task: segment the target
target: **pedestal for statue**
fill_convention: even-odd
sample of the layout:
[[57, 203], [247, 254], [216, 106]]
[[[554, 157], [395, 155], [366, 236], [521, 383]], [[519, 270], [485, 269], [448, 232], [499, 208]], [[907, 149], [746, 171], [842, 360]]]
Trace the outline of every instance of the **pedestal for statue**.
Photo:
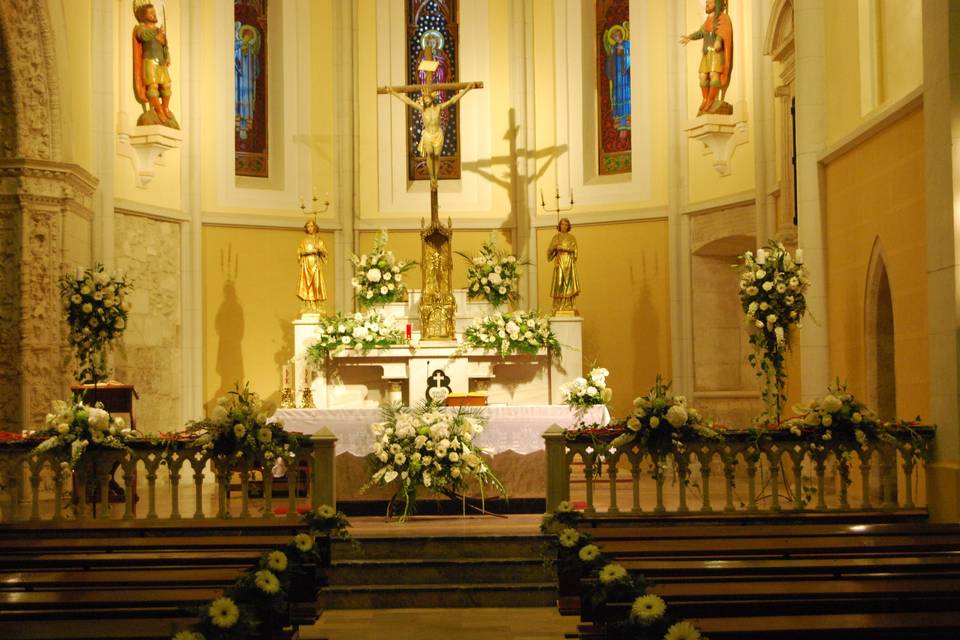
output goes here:
[[389, 305], [383, 312], [393, 316], [401, 327], [409, 323], [413, 337], [411, 346], [402, 346], [362, 353], [349, 350], [339, 352], [323, 366], [308, 372], [305, 355], [314, 339], [320, 316], [306, 315], [294, 322], [296, 399], [300, 400], [308, 380], [314, 405], [318, 408], [372, 408], [387, 400], [400, 399], [411, 406], [427, 398], [428, 388], [441, 386], [453, 393], [487, 391], [489, 404], [528, 405], [561, 404], [560, 385], [582, 374], [582, 319], [578, 317], [557, 317], [549, 319], [562, 347], [560, 355], [544, 350], [535, 355], [501, 355], [487, 351], [458, 349], [463, 332], [477, 318], [488, 315], [493, 311], [489, 304], [468, 301], [465, 290], [454, 290], [457, 311], [455, 340], [445, 341], [421, 341], [419, 304], [421, 292], [411, 289], [408, 302]]

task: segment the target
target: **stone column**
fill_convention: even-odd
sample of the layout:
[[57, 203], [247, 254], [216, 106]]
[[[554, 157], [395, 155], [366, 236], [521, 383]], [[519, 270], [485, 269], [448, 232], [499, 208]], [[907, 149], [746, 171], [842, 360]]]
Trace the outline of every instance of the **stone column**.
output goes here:
[[923, 7], [923, 36], [925, 184], [927, 255], [927, 273], [928, 357], [930, 376], [929, 416], [923, 418], [937, 425], [935, 461], [928, 469], [928, 499], [931, 515], [936, 521], [960, 521], [960, 426], [957, 333], [960, 323], [958, 292], [960, 285], [960, 252], [956, 222], [960, 209], [960, 77], [960, 6], [947, 0], [925, 0]]

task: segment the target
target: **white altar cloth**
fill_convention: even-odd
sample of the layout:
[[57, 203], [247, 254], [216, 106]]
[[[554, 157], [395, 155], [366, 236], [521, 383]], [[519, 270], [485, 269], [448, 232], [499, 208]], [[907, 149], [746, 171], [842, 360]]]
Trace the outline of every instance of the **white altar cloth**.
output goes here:
[[[527, 454], [544, 449], [543, 433], [554, 423], [566, 429], [574, 426], [575, 417], [572, 411], [565, 405], [492, 406], [480, 407], [489, 420], [483, 432], [475, 440], [476, 445], [501, 453], [509, 450], [521, 454]], [[325, 426], [337, 436], [336, 449], [337, 454], [348, 452], [357, 456], [365, 456], [373, 450], [373, 438], [370, 425], [381, 420], [380, 409], [278, 409], [271, 420], [281, 420], [286, 430], [308, 434], [314, 433]], [[598, 423], [604, 426], [610, 422], [610, 415], [605, 405], [590, 408], [584, 419], [587, 424]]]

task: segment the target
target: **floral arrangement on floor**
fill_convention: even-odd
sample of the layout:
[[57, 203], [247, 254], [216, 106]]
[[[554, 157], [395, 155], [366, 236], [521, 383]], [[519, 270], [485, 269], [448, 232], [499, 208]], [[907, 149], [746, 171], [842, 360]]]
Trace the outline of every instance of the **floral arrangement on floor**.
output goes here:
[[653, 476], [663, 472], [659, 465], [665, 464], [667, 454], [674, 454], [674, 464], [685, 458], [684, 453], [689, 442], [706, 438], [721, 439], [721, 435], [706, 422], [696, 409], [689, 406], [685, 396], [672, 394], [670, 382], [666, 382], [658, 375], [654, 386], [647, 395], [635, 398], [632, 413], [622, 424], [624, 432], [610, 443], [610, 448], [619, 448], [635, 442], [658, 462]]
[[805, 294], [809, 285], [807, 272], [803, 265], [802, 251], [798, 249], [793, 257], [778, 241], [770, 241], [766, 247], [757, 250], [756, 257], [749, 251], [741, 256], [739, 295], [748, 326], [751, 330], [750, 340], [755, 352], [747, 358], [763, 381], [763, 398], [767, 408], [767, 419], [780, 423], [785, 400], [786, 374], [785, 354], [791, 349], [792, 329], [799, 328], [806, 309]]
[[495, 307], [510, 303], [516, 303], [519, 299], [519, 278], [521, 274], [520, 265], [522, 264], [517, 257], [497, 249], [493, 238], [483, 243], [478, 254], [471, 257], [461, 253], [470, 263], [467, 273], [467, 283], [468, 296], [473, 299], [483, 299]]
[[386, 249], [387, 231], [382, 229], [370, 254], [352, 255], [351, 260], [354, 267], [354, 276], [351, 282], [353, 286], [358, 303], [362, 307], [375, 307], [404, 299], [407, 289], [403, 281], [403, 274], [414, 266], [416, 262], [397, 260], [392, 252]]
[[117, 449], [127, 449], [129, 441], [138, 438], [140, 434], [127, 427], [123, 419], [110, 415], [99, 402], [94, 406], [84, 404], [78, 396], [70, 402], [58, 401], [53, 402], [53, 412], [46, 415], [44, 428], [29, 435], [34, 438], [45, 439], [30, 452], [30, 456], [57, 450], [70, 453], [69, 468], [74, 468], [90, 446]]
[[210, 417], [188, 423], [185, 432], [187, 436], [196, 438], [189, 445], [218, 457], [239, 458], [247, 457], [266, 462], [274, 461], [285, 470], [286, 464], [296, 455], [291, 446], [296, 444], [294, 438], [283, 429], [282, 423], [267, 421], [274, 409], [249, 389], [249, 382], [240, 387], [239, 383], [236, 388], [218, 399]]
[[334, 354], [342, 350], [353, 350], [362, 353], [408, 343], [404, 330], [397, 326], [395, 318], [391, 316], [386, 316], [380, 311], [372, 310], [365, 313], [358, 312], [348, 316], [338, 312], [336, 316], [321, 318], [316, 331], [316, 340], [307, 350], [307, 357], [314, 365], [321, 366]]
[[[594, 577], [593, 584], [583, 601], [585, 618], [594, 620], [605, 627], [606, 637], [612, 640], [707, 640], [690, 621], [676, 621], [668, 612], [666, 603], [658, 595], [646, 593], [647, 584], [643, 576], [631, 576], [622, 565], [611, 561], [593, 541], [591, 536], [577, 528], [583, 516], [564, 500], [553, 513], [545, 514], [541, 524], [541, 533], [552, 537], [555, 542], [548, 552], [548, 559], [556, 558], [562, 596], [565, 584], [576, 591], [565, 595], [577, 595], [580, 591], [582, 578]], [[606, 604], [613, 602], [633, 602], [627, 618], [618, 619], [610, 614]]]
[[562, 401], [575, 412], [578, 421], [582, 422], [584, 416], [589, 407], [608, 404], [612, 397], [612, 389], [606, 386], [606, 379], [609, 374], [608, 369], [595, 367], [590, 372], [587, 378], [579, 377], [560, 386]]
[[561, 351], [561, 346], [550, 326], [549, 319], [534, 311], [513, 311], [511, 312], [498, 312], [485, 317], [476, 319], [463, 333], [463, 344], [469, 347], [498, 352], [503, 356], [515, 353], [534, 354], [545, 348], [558, 355]]
[[198, 623], [175, 634], [173, 640], [249, 640], [269, 637], [270, 632], [288, 625], [288, 604], [297, 584], [304, 584], [307, 591], [314, 589], [316, 577], [310, 568], [321, 564], [322, 558], [317, 545], [317, 537], [336, 537], [353, 541], [347, 529], [349, 525], [345, 515], [328, 505], [324, 505], [306, 513], [303, 520], [309, 530], [296, 535], [285, 547], [264, 553], [257, 564], [245, 571], [231, 587], [227, 588], [222, 596], [201, 607], [198, 612], [200, 619]]
[[797, 417], [787, 421], [784, 425], [794, 436], [821, 449], [825, 448], [825, 443], [830, 442], [837, 454], [844, 474], [848, 471], [852, 452], [862, 453], [880, 443], [898, 445], [900, 441], [894, 434], [906, 430], [915, 436], [910, 447], [914, 458], [923, 457], [927, 444], [904, 423], [886, 423], [850, 393], [846, 385], [837, 380], [825, 396], [813, 400], [807, 404], [793, 407]]
[[75, 275], [63, 274], [58, 281], [66, 321], [69, 329], [67, 340], [74, 352], [76, 363], [75, 378], [82, 383], [96, 383], [106, 380], [109, 375], [106, 359], [108, 349], [119, 341], [127, 325], [130, 305], [126, 298], [132, 288], [124, 277], [107, 273], [103, 265], [98, 263], [92, 268], [79, 272]]
[[421, 488], [450, 497], [464, 494], [469, 479], [476, 478], [483, 496], [484, 486], [490, 484], [502, 494], [504, 488], [480, 455], [486, 452], [473, 443], [474, 438], [482, 432], [486, 421], [481, 412], [464, 408], [446, 409], [432, 403], [422, 403], [414, 408], [397, 405], [383, 406], [383, 421], [371, 426], [375, 440], [374, 451], [370, 456], [371, 476], [368, 486], [385, 486], [397, 482], [397, 488], [387, 512], [403, 501], [401, 521], [415, 511], [417, 490]]

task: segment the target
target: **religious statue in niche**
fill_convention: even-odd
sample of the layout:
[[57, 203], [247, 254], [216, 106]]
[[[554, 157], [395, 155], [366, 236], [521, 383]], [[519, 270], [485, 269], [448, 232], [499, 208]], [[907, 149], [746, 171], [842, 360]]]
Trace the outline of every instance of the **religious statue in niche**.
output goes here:
[[323, 274], [323, 266], [326, 261], [328, 254], [323, 242], [319, 235], [319, 228], [313, 220], [308, 220], [304, 227], [306, 235], [300, 242], [297, 250], [299, 265], [298, 297], [303, 304], [303, 312], [317, 313], [321, 312], [323, 303], [327, 299]]
[[553, 270], [551, 282], [551, 296], [553, 300], [553, 315], [577, 315], [574, 304], [575, 298], [580, 294], [580, 287], [577, 275], [577, 269], [578, 249], [576, 240], [570, 232], [571, 224], [568, 218], [560, 218], [557, 227], [558, 231], [553, 237], [548, 248], [547, 257], [553, 264]]
[[133, 10], [138, 24], [134, 27], [132, 35], [133, 65], [133, 80], [135, 96], [145, 111], [137, 120], [137, 126], [161, 125], [176, 129], [180, 128], [175, 118], [168, 108], [172, 94], [172, 85], [169, 69], [171, 62], [166, 29], [165, 15], [161, 25], [156, 4], [160, 4], [161, 15], [165, 14], [162, 3], [148, 2], [144, 0], [133, 0]]
[[260, 51], [261, 37], [259, 31], [252, 25], [236, 21], [235, 26], [235, 45], [234, 49], [235, 67], [235, 114], [237, 135], [243, 140], [247, 139], [254, 124], [254, 115], [256, 104], [257, 83], [260, 73], [259, 55]]
[[420, 138], [417, 147], [417, 151], [426, 161], [428, 174], [431, 182], [431, 188], [435, 189], [438, 181], [441, 155], [444, 144], [444, 130], [441, 120], [441, 115], [443, 111], [457, 103], [470, 89], [483, 87], [481, 83], [464, 83], [464, 87], [446, 101], [441, 103], [436, 102], [438, 92], [426, 90], [422, 91], [418, 101], [411, 100], [405, 94], [390, 87], [386, 87], [386, 93], [392, 95], [411, 107], [420, 112], [423, 124]]
[[729, 86], [733, 63], [734, 44], [732, 23], [727, 12], [727, 0], [705, 0], [706, 20], [698, 30], [688, 35], [681, 36], [680, 43], [685, 45], [692, 40], [703, 40], [702, 49], [702, 57], [699, 68], [699, 82], [703, 98], [697, 115], [710, 114], [732, 115], [733, 107], [725, 101], [726, 92]]
[[599, 0], [596, 5], [597, 43], [598, 157], [599, 162], [598, 171], [600, 175], [628, 173], [632, 170], [631, 141], [632, 112], [631, 97], [631, 68], [629, 0]]

